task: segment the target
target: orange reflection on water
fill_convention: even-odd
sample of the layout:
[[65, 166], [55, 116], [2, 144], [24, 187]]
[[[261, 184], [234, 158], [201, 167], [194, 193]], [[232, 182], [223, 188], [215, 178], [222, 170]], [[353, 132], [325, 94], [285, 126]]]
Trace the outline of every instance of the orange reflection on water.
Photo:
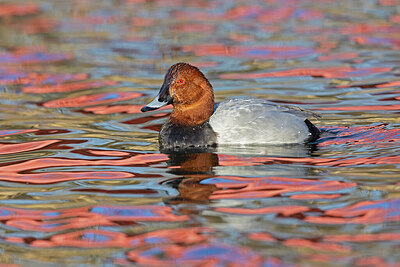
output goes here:
[[311, 209], [305, 206], [299, 206], [291, 205], [289, 206], [277, 206], [261, 208], [256, 209], [242, 208], [231, 208], [227, 207], [215, 208], [215, 211], [219, 212], [235, 214], [248, 215], [274, 214], [281, 214], [284, 216], [290, 216], [292, 215], [301, 213], [310, 210]]
[[324, 236], [323, 240], [327, 242], [364, 242], [385, 241], [399, 241], [400, 239], [400, 233], [392, 232], [390, 233], [379, 233], [373, 234], [343, 235], [328, 235]]
[[368, 267], [370, 266], [389, 267], [396, 267], [400, 266], [400, 262], [387, 262], [383, 259], [379, 257], [375, 256], [369, 256], [371, 257], [366, 257], [357, 259], [354, 264], [356, 266], [364, 266]]
[[[142, 112], [140, 111], [143, 106], [144, 105], [113, 105], [111, 106], [101, 106], [87, 107], [83, 109], [83, 110], [87, 112], [91, 112], [95, 114], [103, 114], [122, 113], [126, 113], [133, 114]], [[161, 110], [169, 110], [172, 109], [168, 106], [158, 109]], [[159, 116], [159, 114], [153, 114], [153, 116]]]
[[290, 247], [295, 247], [312, 249], [318, 251], [326, 251], [338, 253], [346, 253], [351, 252], [351, 248], [348, 246], [346, 246], [338, 244], [326, 243], [318, 242], [314, 242], [304, 239], [289, 239], [285, 241], [284, 240], [284, 245]]
[[318, 145], [322, 146], [339, 145], [345, 144], [349, 146], [354, 145], [372, 145], [378, 147], [388, 143], [396, 142], [400, 142], [400, 129], [394, 128], [387, 128], [387, 125], [383, 124], [378, 125], [370, 126], [346, 127], [326, 127], [327, 130], [333, 130], [339, 132], [336, 138], [332, 139], [324, 140]]
[[[298, 58], [311, 55], [314, 53], [313, 49], [305, 47], [297, 46], [247, 46], [243, 45], [239, 46], [230, 46], [219, 44], [201, 44], [197, 45], [187, 45], [182, 47], [182, 52], [191, 52], [198, 56], [208, 56], [213, 55], [213, 56], [236, 57], [243, 57], [255, 59], [285, 59]], [[225, 74], [228, 75], [235, 75], [233, 74]], [[225, 77], [223, 74], [221, 77]]]
[[0, 16], [4, 17], [11, 16], [16, 16], [31, 15], [39, 12], [39, 9], [37, 5], [32, 3], [15, 4], [13, 3], [0, 3]]
[[304, 220], [313, 223], [328, 224], [343, 224], [347, 223], [364, 224], [370, 224], [386, 222], [392, 221], [396, 221], [400, 219], [400, 199], [387, 199], [389, 200], [365, 201], [359, 202], [355, 204], [345, 207], [341, 208], [332, 209], [325, 211], [324, 216], [315, 217], [311, 216], [307, 216]]
[[352, 158], [351, 156], [332, 158], [318, 158], [296, 157], [245, 157], [231, 156], [227, 157], [224, 155], [219, 155], [220, 163], [221, 166], [231, 166], [238, 162], [237, 166], [248, 166], [268, 164], [297, 164], [315, 166], [322, 166], [341, 167], [361, 165], [370, 164], [400, 164], [400, 155], [393, 155], [378, 157], [360, 157]]
[[4, 165], [0, 167], [0, 180], [14, 182], [44, 184], [67, 181], [86, 179], [117, 179], [133, 177], [135, 175], [129, 172], [113, 171], [91, 171], [85, 172], [79, 171], [47, 172], [31, 173], [33, 171], [45, 168], [60, 167], [102, 166], [132, 166], [145, 164], [149, 164], [162, 161], [166, 161], [169, 158], [163, 154], [140, 154], [118, 159], [86, 160], [58, 158], [43, 158], [33, 159], [17, 163]]
[[[391, 87], [400, 86], [400, 80], [396, 80], [398, 81], [393, 81], [385, 83], [379, 84], [375, 87], [381, 88], [382, 87]], [[398, 90], [397, 92], [399, 92]]]
[[30, 89], [31, 87], [36, 88], [40, 90], [38, 85], [47, 86], [50, 84], [59, 84], [70, 81], [74, 81], [83, 80], [88, 78], [88, 74], [83, 73], [73, 74], [60, 74], [40, 73], [32, 72], [26, 73], [19, 71], [14, 71], [8, 70], [2, 73], [3, 77], [0, 78], [0, 84], [16, 84], [27, 85], [27, 87], [23, 87], [23, 92], [34, 92]]
[[30, 174], [23, 174], [8, 172], [0, 172], [0, 180], [3, 181], [22, 183], [31, 184], [48, 184], [61, 182], [68, 181], [81, 180], [90, 179], [99, 180], [106, 179], [104, 180], [115, 179], [119, 179], [130, 178], [134, 176], [133, 174], [127, 172], [113, 171], [99, 171], [81, 172], [77, 171], [73, 172], [69, 172], [65, 171], [61, 172], [56, 172], [58, 171]]
[[43, 140], [41, 141], [37, 141], [21, 143], [9, 144], [11, 143], [0, 143], [0, 155], [16, 153], [18, 153], [40, 149], [52, 144], [58, 143], [61, 140]]
[[[127, 239], [125, 234], [118, 232], [102, 230], [81, 230], [83, 231], [74, 232], [52, 236], [50, 240], [51, 244], [46, 244], [46, 246], [50, 246], [88, 247], [93, 247], [91, 248], [100, 247], [124, 247], [127, 243]], [[37, 242], [32, 243], [32, 246], [44, 246], [43, 241], [39, 242], [35, 241]]]
[[224, 74], [220, 75], [220, 78], [225, 79], [253, 79], [271, 77], [288, 77], [309, 76], [313, 77], [336, 78], [345, 78], [354, 77], [365, 76], [377, 73], [389, 72], [393, 68], [383, 67], [378, 67], [356, 68], [340, 66], [341, 67], [331, 67], [309, 68], [301, 68], [270, 72], [248, 73], [240, 73]]
[[295, 11], [295, 7], [291, 6], [288, 4], [282, 6], [275, 9], [270, 9], [263, 12], [257, 19], [260, 22], [264, 24], [272, 23], [276, 23], [284, 20], [289, 18]]
[[337, 106], [333, 107], [317, 108], [314, 110], [329, 110], [348, 111], [368, 110], [400, 110], [400, 104], [398, 105], [373, 105], [357, 106], [339, 107]]
[[107, 86], [111, 86], [119, 83], [115, 81], [81, 81], [83, 82], [68, 83], [52, 85], [31, 86], [23, 88], [23, 92], [28, 93], [35, 93], [39, 94], [44, 93], [51, 93], [68, 92], [95, 88]]
[[89, 107], [82, 109], [87, 112], [91, 112], [95, 114], [103, 114], [122, 113], [139, 113], [143, 105], [116, 105], [112, 106], [101, 106]]
[[247, 235], [248, 238], [253, 240], [265, 242], [277, 242], [277, 239], [276, 239], [269, 234], [268, 233], [258, 232], [254, 232], [256, 233], [251, 233]]
[[[260, 198], [271, 197], [289, 193], [294, 198], [299, 199], [310, 198], [310, 196], [317, 198], [335, 198], [341, 196], [335, 192], [350, 188], [355, 187], [356, 183], [348, 183], [335, 180], [331, 181], [325, 181], [305, 179], [295, 178], [267, 177], [260, 177], [254, 178], [244, 177], [240, 177], [218, 176], [220, 177], [207, 179], [200, 182], [203, 184], [213, 184], [222, 190], [215, 191], [210, 197], [210, 199], [245, 198]], [[316, 194], [318, 191], [321, 194]], [[309, 195], [313, 193], [316, 193], [313, 195]]]
[[[377, 37], [359, 36], [355, 36], [357, 37], [352, 37], [351, 40], [363, 45], [382, 45], [390, 47], [392, 49], [396, 49], [396, 50], [400, 49], [400, 38], [398, 37]], [[399, 26], [398, 31], [400, 31], [400, 27]]]
[[57, 22], [51, 19], [43, 17], [38, 17], [40, 18], [33, 18], [28, 21], [25, 23], [19, 26], [20, 27], [22, 32], [26, 34], [40, 34], [49, 33], [53, 31], [56, 27], [58, 24]]
[[[132, 250], [127, 255], [128, 259], [138, 264], [148, 266], [230, 266], [234, 267], [245, 266], [261, 266], [263, 262], [263, 258], [245, 247], [233, 246], [215, 241], [210, 243], [203, 243], [183, 246], [179, 244], [172, 244]], [[273, 259], [266, 259], [267, 263], [265, 265], [272, 262], [279, 264], [281, 260]]]
[[122, 221], [184, 221], [188, 220], [190, 216], [184, 215], [175, 215], [172, 208], [167, 206], [135, 205], [137, 206], [96, 206], [91, 209], [91, 213], [97, 213], [109, 219], [109, 220], [121, 222]]
[[74, 56], [70, 53], [48, 53], [45, 48], [41, 47], [15, 47], [13, 51], [0, 51], [0, 63], [4, 65], [12, 65], [12, 66], [21, 64], [26, 65], [45, 63], [58, 62], [72, 59]]
[[38, 130], [34, 129], [28, 129], [24, 130], [0, 130], [0, 137], [6, 136], [15, 135], [21, 134], [28, 133], [36, 132]]
[[88, 95], [84, 95], [75, 97], [68, 97], [49, 101], [43, 104], [44, 107], [49, 108], [77, 107], [82, 107], [82, 106], [102, 104], [111, 102], [128, 100], [139, 97], [143, 95], [142, 93], [132, 92], [112, 92], [114, 93], [108, 92], [110, 93], [104, 93]]
[[[136, 224], [136, 222], [179, 222], [186, 221], [190, 218], [185, 215], [175, 215], [171, 207], [151, 205], [123, 206], [97, 206], [67, 209], [47, 210], [35, 210], [12, 208], [4, 207], [0, 208], [0, 218], [7, 226], [27, 231], [42, 232], [52, 232], [77, 229], [95, 226], [114, 226], [130, 224]], [[184, 239], [190, 240], [183, 232], [177, 237], [179, 240]], [[165, 232], [158, 238], [174, 239]], [[137, 243], [137, 237], [128, 242]], [[71, 235], [77, 237], [76, 232]], [[59, 244], [65, 246], [66, 244]]]

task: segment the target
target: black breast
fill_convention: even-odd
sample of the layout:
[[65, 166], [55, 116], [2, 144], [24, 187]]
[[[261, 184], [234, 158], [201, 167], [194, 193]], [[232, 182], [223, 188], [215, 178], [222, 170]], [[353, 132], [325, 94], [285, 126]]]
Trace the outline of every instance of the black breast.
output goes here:
[[216, 147], [216, 134], [211, 127], [207, 121], [202, 124], [193, 127], [183, 126], [177, 125], [167, 121], [162, 127], [159, 134], [159, 141], [160, 149], [165, 150], [183, 149], [190, 148], [199, 148]]

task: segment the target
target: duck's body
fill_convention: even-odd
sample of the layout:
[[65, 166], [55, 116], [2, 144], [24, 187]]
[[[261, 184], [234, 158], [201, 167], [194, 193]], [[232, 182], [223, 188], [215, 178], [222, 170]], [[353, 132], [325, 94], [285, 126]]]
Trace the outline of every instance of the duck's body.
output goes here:
[[197, 148], [215, 146], [219, 144], [296, 144], [303, 143], [319, 138], [320, 131], [307, 118], [316, 114], [296, 107], [276, 105], [261, 99], [237, 99], [222, 102], [214, 106], [213, 88], [204, 75], [195, 67], [185, 63], [177, 63], [170, 68], [166, 75], [158, 96], [150, 103], [142, 108], [143, 112], [156, 109], [168, 104], [173, 104], [174, 108], [168, 120], [162, 127], [159, 134], [159, 142], [162, 149], [174, 149]]
[[310, 123], [307, 118], [313, 113], [287, 106], [276, 105], [262, 99], [236, 99], [227, 101], [220, 103], [213, 114], [210, 118], [209, 122], [212, 128], [217, 134], [217, 144], [298, 144], [315, 139], [317, 134], [314, 129], [310, 128]]

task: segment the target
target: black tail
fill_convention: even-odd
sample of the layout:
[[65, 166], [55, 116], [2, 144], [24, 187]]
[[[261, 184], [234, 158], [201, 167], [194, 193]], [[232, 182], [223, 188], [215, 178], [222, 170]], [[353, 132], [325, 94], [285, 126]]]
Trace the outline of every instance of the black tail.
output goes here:
[[309, 137], [308, 142], [312, 142], [316, 140], [320, 137], [321, 133], [321, 131], [312, 123], [307, 119], [306, 118], [305, 122], [311, 134], [310, 139]]

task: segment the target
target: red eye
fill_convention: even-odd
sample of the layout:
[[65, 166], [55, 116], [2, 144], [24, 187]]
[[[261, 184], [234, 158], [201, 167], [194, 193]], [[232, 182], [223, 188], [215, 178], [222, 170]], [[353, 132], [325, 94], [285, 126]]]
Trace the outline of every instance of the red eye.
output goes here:
[[179, 79], [176, 81], [180, 84], [184, 83], [183, 82], [183, 79]]

